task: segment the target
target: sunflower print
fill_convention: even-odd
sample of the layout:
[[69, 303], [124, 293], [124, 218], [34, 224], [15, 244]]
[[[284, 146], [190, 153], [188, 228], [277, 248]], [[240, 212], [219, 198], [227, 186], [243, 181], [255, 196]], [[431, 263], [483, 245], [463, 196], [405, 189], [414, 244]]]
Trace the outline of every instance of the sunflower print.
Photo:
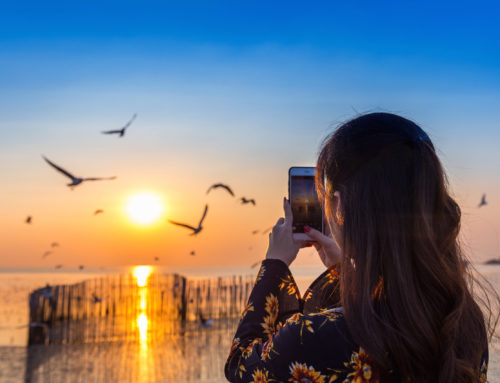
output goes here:
[[298, 289], [290, 273], [286, 277], [281, 279], [280, 290], [284, 290], [285, 289], [288, 294], [294, 296], [298, 299], [300, 298], [298, 293]]
[[278, 316], [279, 309], [278, 298], [271, 293], [271, 294], [266, 297], [265, 306], [265, 310], [269, 315], [273, 321], [277, 321], [276, 320]]
[[286, 323], [290, 325], [300, 325], [299, 335], [301, 345], [303, 342], [303, 332], [304, 328], [311, 333], [314, 333], [313, 325], [313, 321], [304, 316], [302, 313], [295, 313], [289, 318], [288, 319]]
[[257, 276], [255, 284], [256, 284], [264, 277], [265, 271], [266, 270], [265, 265], [262, 265], [257, 275]]
[[263, 318], [263, 322], [261, 324], [262, 329], [263, 327], [264, 333], [265, 334], [266, 334], [268, 338], [272, 338], [272, 337], [276, 332], [275, 320], [269, 315], [268, 315]]
[[350, 362], [346, 362], [345, 366], [353, 370], [348, 374], [345, 381], [355, 383], [378, 383], [380, 380], [378, 372], [378, 369], [374, 368], [374, 363], [362, 347], [358, 352], [354, 352], [352, 353]]
[[339, 280], [340, 276], [340, 275], [339, 271], [335, 268], [330, 268], [329, 270], [328, 268], [328, 273], [325, 274], [325, 280], [322, 285], [321, 288], [325, 288], [327, 285], [332, 284], [337, 284]]
[[317, 371], [311, 366], [308, 367], [305, 363], [294, 362], [289, 366], [291, 378], [289, 378], [289, 382], [300, 383], [324, 383], [324, 376], [318, 371]]
[[263, 344], [261, 356], [262, 361], [267, 361], [265, 360], [270, 359], [270, 353], [273, 347], [273, 338], [269, 339]]
[[268, 381], [268, 371], [264, 370], [260, 370], [259, 368], [256, 368], [252, 375], [253, 381], [252, 379], [251, 383], [267, 383]]
[[242, 357], [246, 359], [251, 355], [255, 344], [259, 344], [263, 342], [262, 341], [261, 338], [256, 338], [246, 347], [240, 347], [240, 349], [242, 353]]
[[240, 363], [242, 364], [239, 364], [237, 372], [239, 374], [240, 378], [242, 378], [244, 373], [246, 372], [246, 368], [245, 368], [244, 364]]
[[240, 340], [239, 338], [234, 338], [230, 350], [229, 355], [232, 355], [236, 350], [239, 344]]
[[[302, 300], [299, 296], [298, 289], [288, 268], [283, 262], [275, 260], [264, 260], [251, 295], [243, 312], [231, 348], [225, 368], [225, 375], [229, 381], [244, 383], [282, 382], [319, 383], [380, 383], [382, 374], [377, 365], [364, 349], [357, 345], [348, 331], [344, 316], [340, 307], [339, 286], [339, 268], [328, 269], [312, 283]], [[487, 357], [484, 358], [478, 379], [482, 383], [487, 383]], [[322, 341], [324, 337], [330, 337], [326, 342]], [[394, 382], [401, 381], [395, 376]]]
[[343, 317], [342, 313], [336, 312], [323, 312], [325, 311], [317, 313], [311, 313], [307, 315], [312, 316], [324, 317], [325, 318], [323, 322], [318, 326], [318, 329], [322, 328], [327, 322], [334, 322]]
[[241, 320], [243, 320], [243, 319], [247, 313], [247, 312], [252, 311], [255, 309], [252, 302], [250, 300], [245, 307], [241, 315]]
[[313, 296], [313, 291], [308, 289], [304, 295], [303, 300], [305, 301], [303, 302], [308, 302]]

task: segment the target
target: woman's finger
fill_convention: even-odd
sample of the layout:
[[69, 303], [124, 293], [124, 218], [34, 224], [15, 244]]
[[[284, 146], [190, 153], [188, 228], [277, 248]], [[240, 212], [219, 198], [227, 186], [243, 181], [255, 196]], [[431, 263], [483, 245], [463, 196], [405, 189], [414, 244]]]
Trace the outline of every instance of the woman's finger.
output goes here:
[[291, 227], [293, 222], [293, 216], [291, 206], [289, 200], [284, 197], [283, 202], [285, 217], [285, 224]]
[[300, 244], [300, 248], [304, 248], [313, 246], [313, 243], [309, 241], [302, 241]]
[[274, 227], [273, 226], [273, 230], [277, 227], [275, 226], [279, 226], [284, 224], [285, 223], [285, 219], [282, 217], [280, 217], [277, 221]]
[[310, 228], [308, 229], [310, 230], [306, 231], [307, 226], [304, 231], [306, 235], [310, 237], [313, 240], [324, 246], [324, 245], [328, 245], [332, 239], [319, 231], [313, 228], [308, 227]]

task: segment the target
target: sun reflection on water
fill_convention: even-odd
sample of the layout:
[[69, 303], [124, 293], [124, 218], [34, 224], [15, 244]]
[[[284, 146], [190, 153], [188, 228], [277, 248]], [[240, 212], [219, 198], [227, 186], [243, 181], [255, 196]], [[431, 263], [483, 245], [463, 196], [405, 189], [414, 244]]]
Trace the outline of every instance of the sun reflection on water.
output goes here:
[[137, 281], [137, 285], [140, 287], [145, 287], [147, 283], [147, 281], [152, 271], [152, 267], [150, 266], [136, 266], [134, 269], [133, 274]]
[[148, 331], [148, 320], [147, 316], [143, 311], [137, 318], [137, 324], [139, 331], [139, 337], [141, 345], [146, 342], [147, 342], [148, 334], [147, 329]]

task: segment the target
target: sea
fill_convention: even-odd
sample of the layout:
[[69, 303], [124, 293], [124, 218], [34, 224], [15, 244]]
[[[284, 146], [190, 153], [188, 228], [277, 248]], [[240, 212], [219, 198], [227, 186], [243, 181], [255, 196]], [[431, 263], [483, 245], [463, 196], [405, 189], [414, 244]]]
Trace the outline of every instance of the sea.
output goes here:
[[[71, 284], [112, 274], [130, 273], [130, 268], [102, 268], [93, 270], [48, 270], [36, 269], [0, 270], [0, 382], [132, 382], [142, 383], [151, 382], [206, 382], [225, 382], [223, 368], [237, 324], [237, 319], [216, 320], [207, 328], [194, 323], [180, 334], [158, 337], [153, 333], [128, 339], [121, 338], [89, 343], [53, 344], [28, 346], [29, 314], [28, 298], [31, 291], [48, 285]], [[177, 273], [190, 278], [210, 278], [237, 275], [255, 275], [259, 270], [240, 267], [196, 268], [168, 268], [156, 267], [155, 273]], [[292, 266], [291, 269], [300, 291], [304, 292], [309, 284], [325, 270], [319, 266]], [[500, 382], [500, 338], [493, 337], [489, 346], [490, 355], [488, 382]], [[500, 293], [500, 265], [476, 265], [475, 269]]]

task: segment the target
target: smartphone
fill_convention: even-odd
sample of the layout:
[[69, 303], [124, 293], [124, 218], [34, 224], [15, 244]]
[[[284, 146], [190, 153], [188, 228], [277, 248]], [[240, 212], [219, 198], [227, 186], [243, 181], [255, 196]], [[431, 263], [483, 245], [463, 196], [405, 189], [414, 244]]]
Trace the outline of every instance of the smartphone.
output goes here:
[[315, 167], [291, 167], [289, 170], [289, 200], [291, 204], [293, 219], [293, 238], [296, 240], [311, 240], [304, 232], [304, 226], [308, 226], [323, 232], [323, 214], [321, 204], [318, 198], [315, 187]]

